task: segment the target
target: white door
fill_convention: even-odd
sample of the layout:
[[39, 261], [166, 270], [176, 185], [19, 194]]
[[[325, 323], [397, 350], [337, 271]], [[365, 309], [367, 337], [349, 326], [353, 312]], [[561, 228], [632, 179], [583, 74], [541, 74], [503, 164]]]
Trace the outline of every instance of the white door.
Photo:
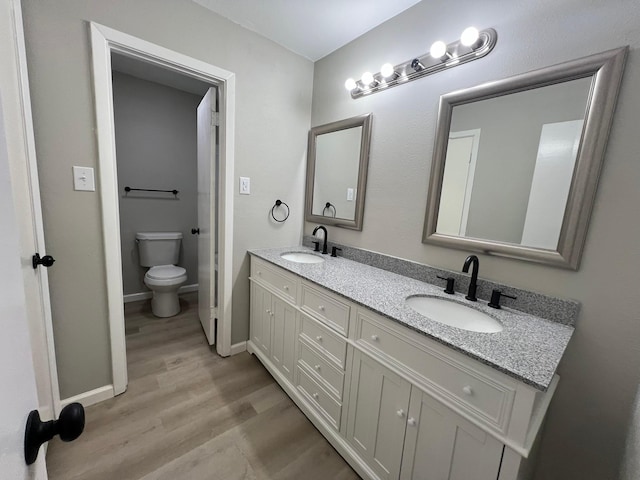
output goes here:
[[[199, 318], [210, 346], [215, 343], [216, 300], [217, 291], [216, 284], [216, 256], [217, 224], [216, 220], [217, 204], [216, 188], [217, 182], [217, 148], [216, 144], [217, 134], [217, 119], [215, 114], [217, 89], [212, 86], [203, 98], [197, 109], [197, 136], [198, 140], [197, 151], [198, 196], [197, 200], [199, 233], [198, 244]], [[215, 202], [212, 206], [212, 197]]]
[[553, 250], [557, 249], [560, 234], [583, 126], [583, 120], [577, 120], [547, 124], [543, 124], [529, 198], [521, 243], [522, 245]]
[[38, 400], [27, 319], [23, 286], [21, 279], [20, 251], [17, 226], [12, 195], [2, 102], [0, 97], [0, 264], [2, 268], [0, 279], [0, 323], [2, 330], [0, 337], [0, 384], [3, 392], [0, 396], [0, 477], [14, 480], [31, 479], [47, 479], [43, 454], [39, 455], [37, 462], [30, 467], [26, 466], [24, 458], [24, 435], [27, 417], [30, 411], [38, 408]]
[[465, 236], [479, 143], [480, 129], [456, 132], [451, 132], [448, 142], [439, 209], [436, 229], [437, 233], [459, 236]]

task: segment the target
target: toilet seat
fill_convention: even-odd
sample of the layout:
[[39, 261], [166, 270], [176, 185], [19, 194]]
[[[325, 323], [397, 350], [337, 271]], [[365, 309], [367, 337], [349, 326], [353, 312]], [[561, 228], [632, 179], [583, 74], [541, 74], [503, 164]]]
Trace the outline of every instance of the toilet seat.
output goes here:
[[178, 278], [186, 274], [186, 269], [182, 267], [171, 265], [162, 265], [156, 266], [150, 268], [146, 274], [149, 279], [156, 280], [170, 280]]

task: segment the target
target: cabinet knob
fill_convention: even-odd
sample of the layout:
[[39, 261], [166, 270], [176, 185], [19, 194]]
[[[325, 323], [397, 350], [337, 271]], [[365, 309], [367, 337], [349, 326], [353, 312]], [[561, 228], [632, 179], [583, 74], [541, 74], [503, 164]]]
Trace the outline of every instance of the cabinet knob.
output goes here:
[[283, 288], [286, 292], [287, 291], [289, 290], [289, 286], [288, 285], [284, 285]]
[[262, 273], [261, 271], [257, 271], [257, 273], [259, 276], [263, 274]]
[[272, 316], [274, 316], [274, 312], [272, 312], [274, 311], [270, 312], [270, 316], [274, 317]]
[[471, 396], [469, 395], [473, 395], [473, 390], [471, 386], [467, 385], [462, 388], [464, 389], [462, 389], [465, 394]]
[[416, 420], [412, 417], [407, 420], [407, 424], [410, 426], [416, 426], [417, 423]]
[[312, 397], [317, 400], [319, 396], [318, 393], [314, 393], [313, 392]]
[[322, 336], [316, 336], [316, 340], [319, 342], [322, 342], [323, 339]]
[[270, 309], [266, 309], [266, 313], [268, 314], [272, 314], [271, 313]]
[[403, 409], [401, 409], [396, 412], [398, 417], [402, 417], [401, 418], [405, 416], [405, 413]]
[[314, 368], [319, 371], [321, 370], [321, 367], [318, 363]]
[[318, 308], [320, 311], [324, 311], [325, 309], [326, 308], [322, 305], [319, 305]]
[[371, 335], [371, 339], [372, 341], [376, 341], [376, 343], [379, 339], [378, 335], [374, 334], [375, 335]]

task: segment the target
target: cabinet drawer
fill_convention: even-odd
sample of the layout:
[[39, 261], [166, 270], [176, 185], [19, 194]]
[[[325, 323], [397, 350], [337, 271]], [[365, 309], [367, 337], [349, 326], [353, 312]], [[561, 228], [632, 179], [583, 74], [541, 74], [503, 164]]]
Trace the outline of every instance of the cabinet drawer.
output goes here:
[[358, 343], [383, 354], [384, 358], [402, 367], [410, 369], [421, 381], [436, 393], [448, 399], [462, 409], [502, 432], [506, 432], [516, 387], [486, 375], [478, 369], [464, 365], [436, 350], [412, 341], [407, 337], [402, 337], [379, 321], [371, 319], [359, 312], [356, 339]]
[[299, 363], [307, 368], [312, 374], [313, 378], [323, 385], [325, 389], [334, 395], [338, 400], [342, 400], [342, 396], [344, 383], [344, 372], [340, 371], [321, 355], [317, 353], [314, 348], [309, 346], [306, 342], [301, 340], [299, 343]]
[[301, 287], [302, 289], [301, 309], [307, 313], [315, 317], [340, 333], [346, 336], [348, 332], [348, 327], [350, 310], [350, 306], [330, 296], [303, 283]]
[[314, 380], [305, 372], [302, 368], [298, 367], [298, 383], [297, 387], [313, 407], [323, 416], [327, 419], [336, 430], [340, 429], [341, 404], [337, 402]]
[[343, 370], [345, 369], [346, 349], [346, 339], [333, 332], [322, 324], [304, 314], [300, 314], [300, 336], [305, 340], [317, 348], [325, 355], [328, 360]]
[[251, 262], [251, 275], [253, 279], [272, 288], [286, 299], [295, 304], [297, 296], [297, 287], [298, 281], [296, 276], [277, 267], [269, 264], [253, 256]]

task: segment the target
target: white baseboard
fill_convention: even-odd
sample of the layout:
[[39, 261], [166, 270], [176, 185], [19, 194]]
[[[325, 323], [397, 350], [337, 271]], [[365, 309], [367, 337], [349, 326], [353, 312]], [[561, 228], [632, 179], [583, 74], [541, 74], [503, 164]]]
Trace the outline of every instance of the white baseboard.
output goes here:
[[[151, 291], [146, 291], [144, 292], [124, 295], [123, 298], [124, 303], [127, 303], [144, 300], [151, 299], [153, 295]], [[186, 293], [195, 292], [199, 289], [199, 284], [193, 284], [191, 285], [185, 285], [179, 288], [178, 295]]]
[[247, 343], [248, 342], [244, 341], [231, 345], [230, 351], [230, 355], [234, 355], [238, 354], [247, 350]]
[[63, 407], [71, 403], [78, 402], [85, 408], [113, 397], [115, 397], [113, 385], [108, 385], [65, 399], [61, 400], [61, 406]]

